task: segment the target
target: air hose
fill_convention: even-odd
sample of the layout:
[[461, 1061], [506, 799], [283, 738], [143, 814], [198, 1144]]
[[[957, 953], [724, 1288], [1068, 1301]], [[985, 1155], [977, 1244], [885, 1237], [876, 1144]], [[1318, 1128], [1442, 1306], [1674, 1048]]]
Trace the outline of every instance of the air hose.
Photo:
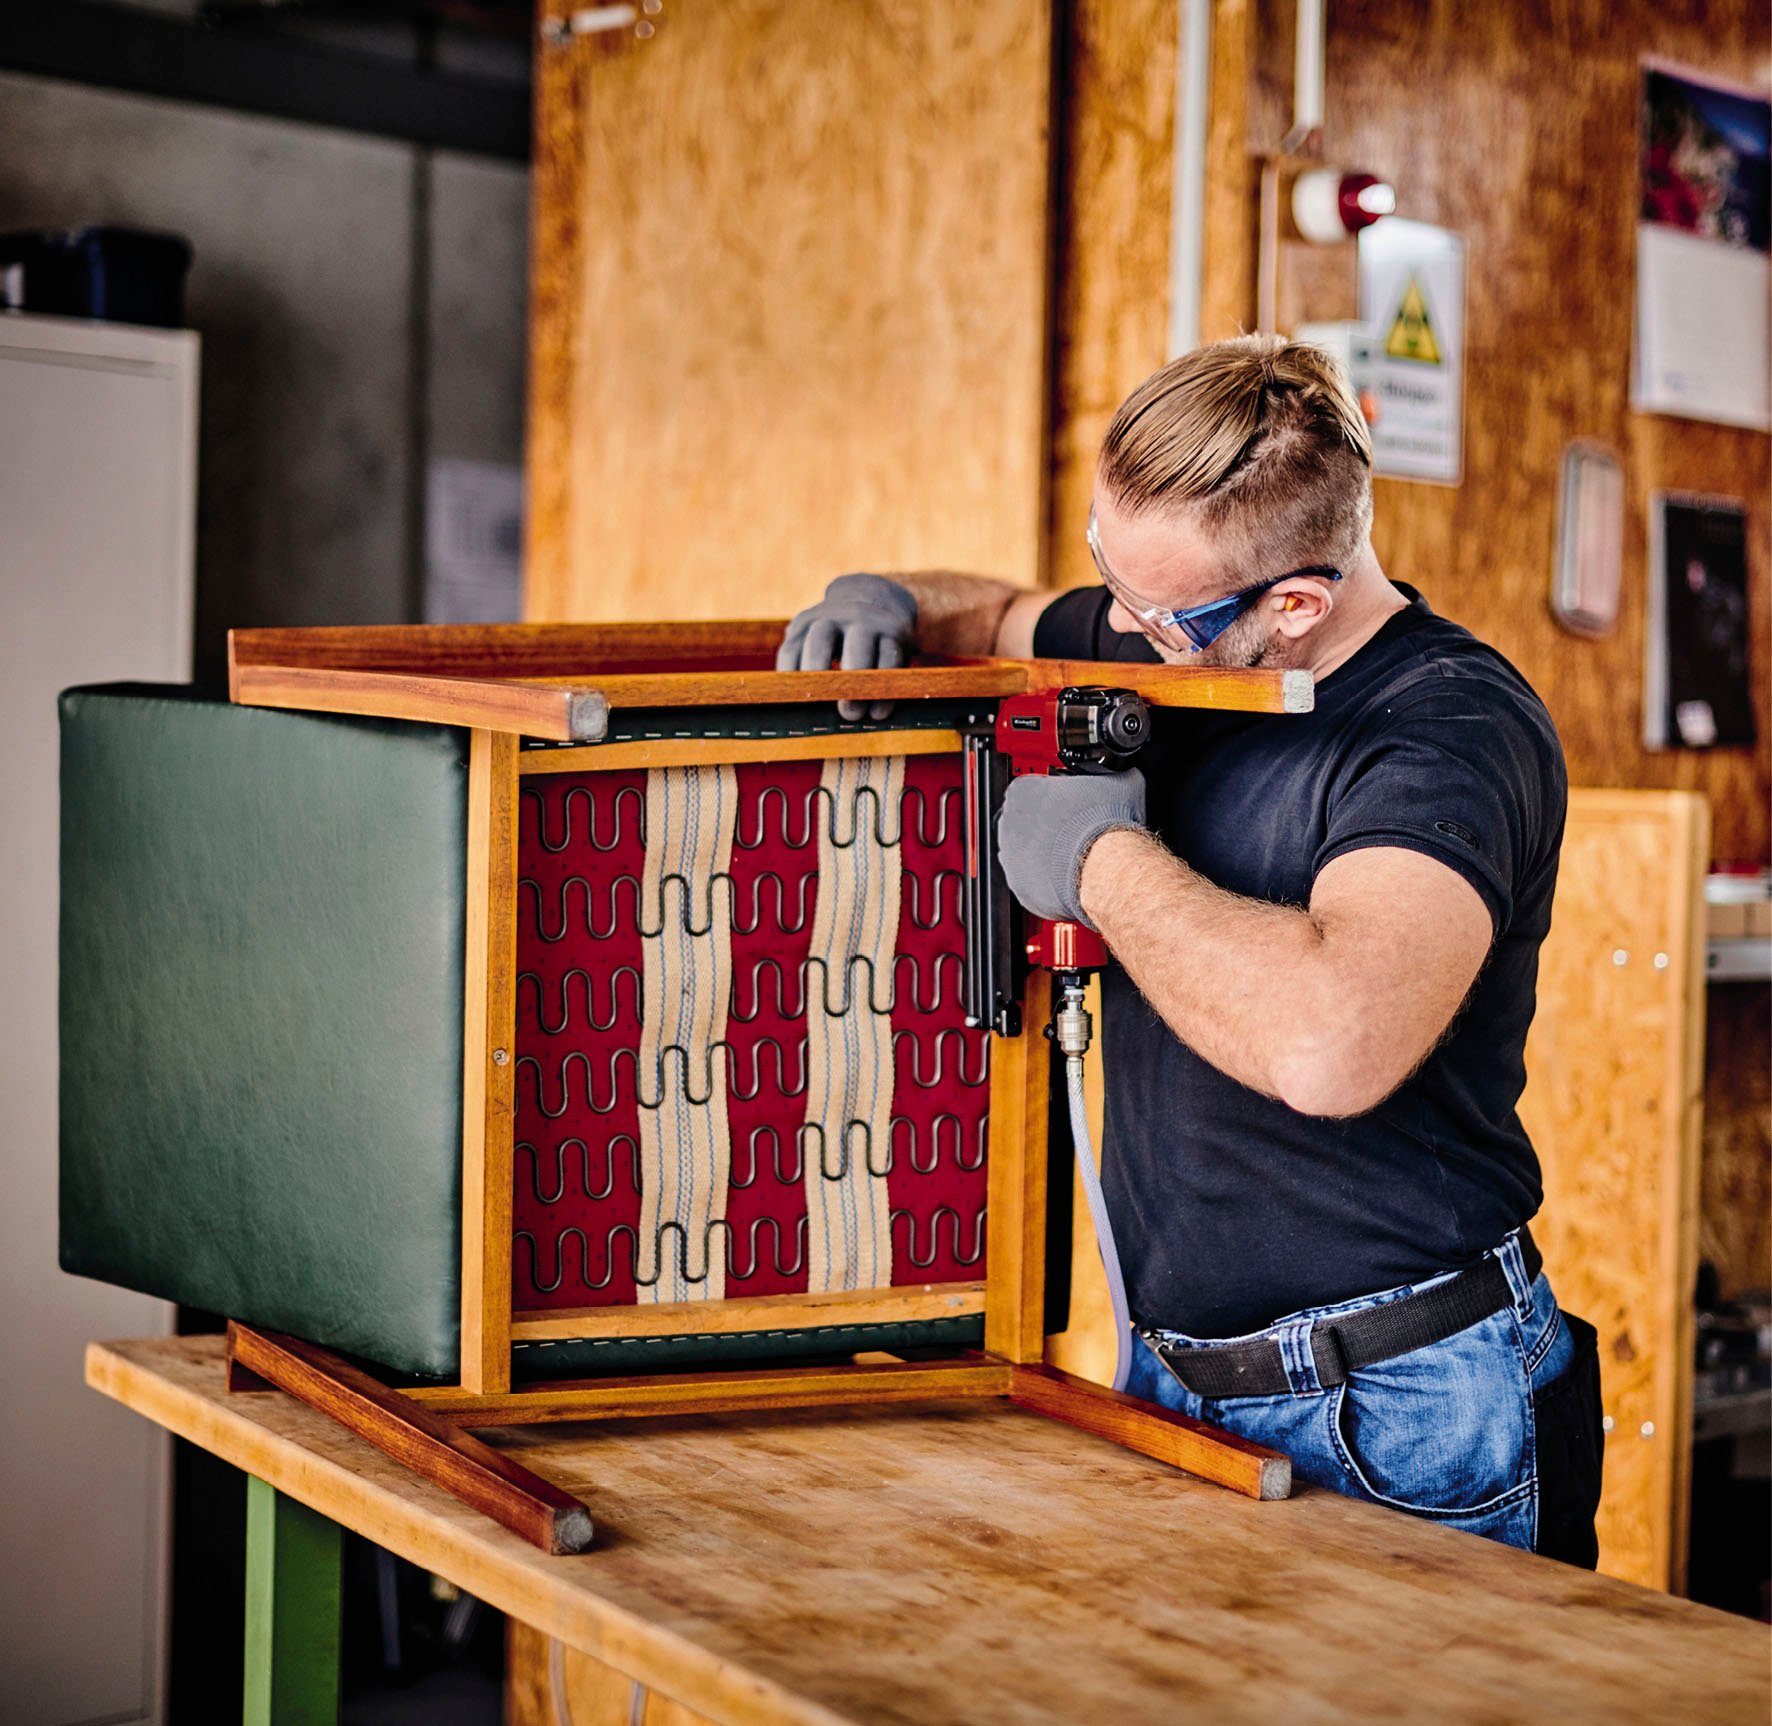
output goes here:
[[1052, 1022], [1052, 1033], [1065, 1060], [1069, 1116], [1074, 1153], [1107, 1282], [1116, 1333], [1116, 1356], [1111, 1388], [1123, 1392], [1129, 1378], [1132, 1356], [1132, 1329], [1125, 1286], [1088, 1125], [1084, 1083], [1084, 1059], [1092, 1039], [1092, 1022], [1084, 1004], [1084, 978], [1076, 971], [1060, 971], [1056, 976], [1060, 1000]]

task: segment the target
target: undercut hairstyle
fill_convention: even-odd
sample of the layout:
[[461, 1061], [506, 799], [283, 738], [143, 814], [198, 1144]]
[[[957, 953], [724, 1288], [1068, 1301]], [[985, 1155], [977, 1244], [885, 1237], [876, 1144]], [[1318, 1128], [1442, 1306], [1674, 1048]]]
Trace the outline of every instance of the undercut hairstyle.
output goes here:
[[1329, 353], [1276, 336], [1243, 336], [1205, 346], [1177, 358], [1140, 385], [1119, 408], [1103, 441], [1098, 480], [1125, 512], [1168, 511], [1186, 515], [1227, 544], [1227, 551], [1246, 577], [1269, 576], [1318, 563], [1349, 570], [1369, 535], [1372, 516], [1371, 435], [1345, 373]]

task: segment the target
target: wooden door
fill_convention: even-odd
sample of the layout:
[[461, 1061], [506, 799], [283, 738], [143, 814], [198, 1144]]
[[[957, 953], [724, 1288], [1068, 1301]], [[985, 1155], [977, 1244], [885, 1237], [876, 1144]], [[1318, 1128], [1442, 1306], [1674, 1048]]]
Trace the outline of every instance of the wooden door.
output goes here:
[[1576, 790], [1572, 793], [1552, 930], [1541, 955], [1537, 1015], [1527, 1048], [1528, 1087], [1520, 1109], [1544, 1168], [1545, 1202], [1534, 1229], [1560, 1302], [1598, 1327], [1604, 1406], [1610, 1421], [1600, 1522], [1601, 1568], [1609, 1574], [1658, 1588], [1683, 1588], [1690, 1473], [1693, 1316], [1703, 1069], [1705, 954], [1702, 895], [1710, 838], [1708, 802], [1689, 792]]
[[630, 29], [538, 48], [527, 617], [539, 620], [782, 615], [807, 602], [839, 571], [941, 566], [1036, 581], [1043, 543], [1052, 33], [1050, 0], [976, 0], [972, 5], [811, 5], [793, 0], [668, 0], [643, 40]]

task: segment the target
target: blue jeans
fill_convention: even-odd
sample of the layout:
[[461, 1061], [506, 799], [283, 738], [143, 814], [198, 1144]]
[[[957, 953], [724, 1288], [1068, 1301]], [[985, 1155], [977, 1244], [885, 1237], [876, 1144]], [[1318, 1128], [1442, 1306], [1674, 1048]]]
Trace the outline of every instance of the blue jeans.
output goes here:
[[[1146, 1340], [1135, 1346], [1129, 1392], [1287, 1453], [1298, 1477], [1323, 1487], [1525, 1549], [1540, 1549], [1540, 1460], [1547, 1447], [1557, 1496], [1556, 1527], [1585, 1520], [1589, 1535], [1598, 1495], [1599, 1431], [1597, 1363], [1588, 1345], [1575, 1375], [1577, 1344], [1592, 1338], [1591, 1327], [1563, 1315], [1543, 1273], [1528, 1286], [1516, 1235], [1497, 1249], [1514, 1298], [1505, 1308], [1445, 1340], [1358, 1370], [1341, 1384], [1325, 1390], [1316, 1380], [1308, 1336], [1313, 1323], [1386, 1303], [1446, 1279], [1441, 1277], [1335, 1305], [1302, 1310], [1255, 1334], [1279, 1341], [1294, 1388], [1278, 1396], [1204, 1399], [1182, 1385]], [[1177, 1351], [1211, 1344], [1176, 1332], [1150, 1331], [1146, 1335]], [[1592, 1564], [1578, 1531], [1573, 1553], [1557, 1537], [1555, 1555]], [[1539, 1433], [1541, 1417], [1559, 1430]]]

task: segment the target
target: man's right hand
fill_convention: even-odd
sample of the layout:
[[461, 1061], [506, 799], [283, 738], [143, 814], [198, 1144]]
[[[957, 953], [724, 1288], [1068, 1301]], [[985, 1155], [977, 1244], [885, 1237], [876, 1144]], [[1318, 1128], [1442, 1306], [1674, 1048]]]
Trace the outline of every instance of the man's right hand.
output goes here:
[[[858, 573], [839, 576], [830, 583], [822, 600], [797, 614], [790, 622], [776, 658], [777, 671], [830, 670], [834, 661], [844, 670], [892, 668], [905, 664], [916, 638], [918, 603], [908, 588], [882, 575]], [[844, 720], [884, 719], [891, 713], [891, 702], [839, 701], [839, 716]]]

